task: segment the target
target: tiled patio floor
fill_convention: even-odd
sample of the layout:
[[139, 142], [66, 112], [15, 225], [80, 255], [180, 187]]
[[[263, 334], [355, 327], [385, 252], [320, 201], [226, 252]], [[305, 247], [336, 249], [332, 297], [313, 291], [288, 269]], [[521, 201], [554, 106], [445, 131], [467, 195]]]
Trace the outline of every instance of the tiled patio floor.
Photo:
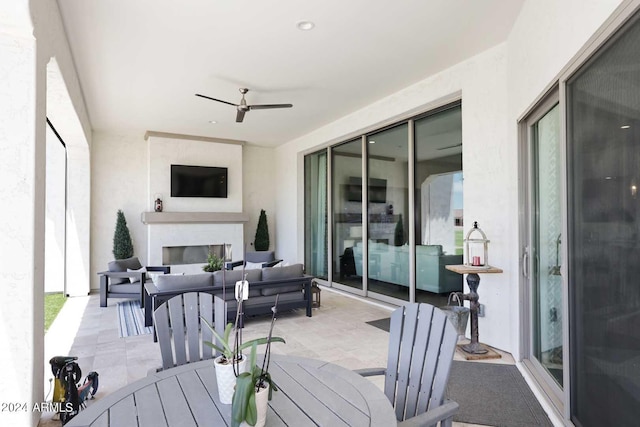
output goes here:
[[[98, 295], [69, 298], [45, 338], [45, 361], [56, 355], [76, 355], [84, 376], [91, 371], [99, 372], [99, 387], [96, 400], [130, 383], [146, 376], [149, 370], [160, 366], [161, 362], [159, 347], [150, 334], [123, 338], [118, 336], [117, 315], [117, 299], [110, 299], [108, 307], [100, 309]], [[322, 307], [313, 310], [313, 318], [307, 318], [302, 310], [281, 314], [275, 323], [274, 334], [285, 338], [287, 344], [273, 344], [272, 352], [320, 359], [332, 362], [350, 369], [385, 366], [389, 334], [364, 322], [387, 317], [394, 307], [380, 303], [376, 303], [324, 289], [322, 293]], [[244, 330], [244, 339], [267, 335], [270, 318], [262, 317], [248, 321]], [[60, 422], [51, 420], [52, 413], [42, 415], [41, 427], [59, 426]], [[45, 369], [45, 392], [49, 390], [50, 368], [47, 362]], [[515, 363], [509, 354], [503, 354], [503, 358], [492, 362], [497, 363]], [[377, 378], [373, 381], [381, 388], [383, 378]], [[469, 426], [469, 424], [453, 423], [457, 426]]]

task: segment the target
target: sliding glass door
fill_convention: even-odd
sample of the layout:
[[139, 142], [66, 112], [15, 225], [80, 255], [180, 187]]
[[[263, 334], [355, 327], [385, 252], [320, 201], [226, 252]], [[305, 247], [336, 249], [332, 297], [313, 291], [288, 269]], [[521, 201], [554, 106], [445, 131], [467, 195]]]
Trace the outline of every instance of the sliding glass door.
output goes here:
[[439, 306], [446, 304], [447, 292], [463, 288], [463, 276], [443, 268], [445, 264], [463, 264], [463, 195], [462, 150], [462, 127], [461, 108], [459, 104], [447, 107], [414, 120], [415, 157], [414, 178], [415, 245], [416, 283], [415, 300]]
[[305, 156], [305, 264], [307, 273], [321, 279], [328, 279], [328, 265], [327, 236], [328, 217], [327, 206], [327, 154], [325, 150]]
[[330, 285], [360, 295], [365, 295], [389, 302], [418, 301], [440, 306], [446, 305], [448, 292], [463, 290], [462, 276], [445, 269], [446, 264], [462, 264], [463, 213], [462, 134], [461, 103], [457, 101], [442, 107], [305, 156], [305, 259], [307, 272], [328, 281]]
[[409, 258], [410, 254], [407, 236], [408, 226], [408, 124], [402, 124], [367, 136], [368, 202], [368, 290], [380, 294], [405, 301], [409, 301]]
[[563, 359], [565, 338], [563, 332], [564, 312], [563, 275], [563, 259], [562, 252], [564, 240], [562, 233], [562, 180], [560, 110], [557, 91], [531, 114], [524, 124], [526, 133], [523, 143], [525, 179], [525, 215], [527, 219], [524, 234], [523, 264], [522, 268], [526, 299], [525, 322], [526, 327], [524, 353], [525, 363], [561, 413], [564, 407], [564, 366]]
[[579, 426], [637, 426], [640, 415], [640, 275], [640, 198], [638, 194], [640, 176], [640, 16], [636, 16], [620, 30], [585, 64], [567, 81], [567, 138], [569, 203], [568, 226], [570, 300], [571, 372], [571, 420]]
[[333, 220], [333, 246], [332, 251], [333, 267], [333, 280], [356, 290], [362, 290], [364, 273], [363, 256], [364, 252], [363, 237], [363, 190], [362, 139], [357, 139], [332, 148], [332, 198]]

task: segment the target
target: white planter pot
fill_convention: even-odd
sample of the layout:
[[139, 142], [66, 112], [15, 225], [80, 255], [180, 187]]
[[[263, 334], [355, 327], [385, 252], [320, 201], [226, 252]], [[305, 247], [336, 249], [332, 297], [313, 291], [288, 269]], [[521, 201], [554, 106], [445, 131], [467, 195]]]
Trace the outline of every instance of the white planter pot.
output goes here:
[[[268, 405], [269, 385], [270, 384], [266, 384], [266, 388], [260, 389], [256, 394], [257, 419], [255, 427], [264, 427], [266, 421], [266, 417]], [[240, 425], [242, 427], [251, 427], [250, 425], [243, 421]]]
[[[220, 363], [221, 357], [214, 359], [214, 363], [216, 374], [216, 378], [219, 397], [220, 402], [224, 404], [231, 404], [234, 392], [236, 382], [236, 378], [232, 364], [224, 364]], [[246, 372], [247, 360], [249, 359], [244, 355], [243, 355], [237, 370], [238, 374]]]

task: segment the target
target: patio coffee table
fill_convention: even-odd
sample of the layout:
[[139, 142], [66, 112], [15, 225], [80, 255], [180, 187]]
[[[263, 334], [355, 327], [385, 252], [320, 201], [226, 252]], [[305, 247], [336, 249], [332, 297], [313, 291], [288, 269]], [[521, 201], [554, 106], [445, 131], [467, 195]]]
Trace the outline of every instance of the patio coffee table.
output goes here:
[[[273, 398], [269, 403], [266, 426], [318, 426], [375, 426], [388, 427], [397, 423], [393, 408], [383, 392], [371, 382], [354, 372], [334, 364], [312, 359], [271, 354], [270, 372], [280, 391], [273, 392]], [[219, 403], [213, 362], [209, 360], [181, 366], [152, 374], [94, 402], [68, 423], [68, 427], [89, 426], [109, 426], [116, 427], [139, 426], [226, 426], [231, 424], [231, 406]], [[263, 358], [257, 358], [260, 364]]]

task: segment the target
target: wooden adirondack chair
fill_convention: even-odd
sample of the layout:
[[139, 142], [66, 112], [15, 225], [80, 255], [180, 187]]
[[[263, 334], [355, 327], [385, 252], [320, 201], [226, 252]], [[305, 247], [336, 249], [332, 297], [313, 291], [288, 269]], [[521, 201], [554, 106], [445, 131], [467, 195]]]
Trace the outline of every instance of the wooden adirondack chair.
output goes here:
[[442, 426], [451, 426], [453, 417], [459, 406], [456, 402], [444, 398], [457, 340], [457, 333], [442, 311], [428, 304], [419, 304], [415, 303], [396, 309], [391, 316], [387, 368], [362, 369], [355, 371], [364, 376], [385, 375], [384, 392], [395, 408], [399, 427], [436, 425], [440, 420]]
[[153, 313], [155, 326], [162, 357], [162, 369], [166, 369], [192, 362], [213, 358], [213, 348], [202, 344], [204, 340], [213, 342], [213, 335], [208, 327], [200, 327], [200, 315], [211, 324], [213, 324], [212, 318], [213, 314], [213, 298], [211, 294], [191, 292], [175, 296], [160, 305]]

